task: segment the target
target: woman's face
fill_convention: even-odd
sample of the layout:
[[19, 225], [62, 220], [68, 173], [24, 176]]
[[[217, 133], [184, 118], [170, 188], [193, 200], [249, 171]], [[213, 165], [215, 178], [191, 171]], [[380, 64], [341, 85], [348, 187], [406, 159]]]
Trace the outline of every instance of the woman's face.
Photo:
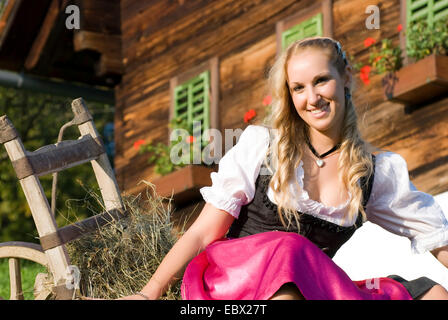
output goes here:
[[350, 77], [348, 72], [342, 78], [335, 67], [331, 64], [327, 55], [320, 51], [312, 48], [303, 51], [291, 57], [287, 66], [287, 75], [289, 88], [293, 103], [299, 115], [308, 125], [311, 131], [315, 130], [328, 135], [334, 138], [338, 138], [341, 129], [345, 111], [345, 94], [344, 87], [349, 85]]

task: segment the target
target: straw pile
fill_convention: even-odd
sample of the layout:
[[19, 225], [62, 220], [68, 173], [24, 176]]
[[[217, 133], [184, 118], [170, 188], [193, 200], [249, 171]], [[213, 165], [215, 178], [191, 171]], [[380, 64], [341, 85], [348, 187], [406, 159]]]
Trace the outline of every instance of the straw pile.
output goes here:
[[[152, 192], [146, 192], [146, 200], [142, 201], [141, 196], [133, 197], [124, 197], [123, 199], [128, 216], [119, 221], [115, 221], [102, 228], [97, 232], [88, 234], [79, 239], [68, 244], [67, 248], [72, 264], [78, 267], [80, 271], [80, 291], [83, 296], [108, 299], [114, 299], [133, 294], [143, 288], [184, 229], [179, 233], [170, 221], [171, 207], [171, 201], [166, 204], [167, 199], [156, 195], [154, 188]], [[180, 300], [180, 288], [181, 280], [174, 284], [161, 299]], [[152, 189], [153, 185], [147, 183]]]

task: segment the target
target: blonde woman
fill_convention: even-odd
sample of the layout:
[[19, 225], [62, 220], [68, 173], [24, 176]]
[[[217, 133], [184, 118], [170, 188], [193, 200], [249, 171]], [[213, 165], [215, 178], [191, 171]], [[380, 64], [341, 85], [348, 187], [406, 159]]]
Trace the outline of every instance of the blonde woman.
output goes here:
[[425, 277], [410, 281], [394, 276], [380, 278], [376, 284], [368, 280], [352, 281], [331, 259], [337, 251], [367, 219], [394, 233], [408, 237], [415, 252], [431, 251], [441, 263], [448, 267], [448, 224], [441, 209], [430, 195], [417, 191], [410, 181], [405, 160], [397, 154], [390, 152], [372, 154], [373, 150], [361, 138], [357, 125], [357, 118], [351, 97], [351, 68], [339, 43], [330, 38], [316, 37], [292, 43], [276, 60], [270, 72], [269, 83], [273, 99], [270, 126], [252, 125], [246, 128], [236, 145], [220, 160], [218, 172], [212, 174], [212, 186], [200, 189], [206, 204], [197, 220], [168, 253], [147, 285], [137, 294], [126, 299], [158, 299], [173, 281], [182, 277], [182, 299], [448, 299], [448, 292], [440, 285]]

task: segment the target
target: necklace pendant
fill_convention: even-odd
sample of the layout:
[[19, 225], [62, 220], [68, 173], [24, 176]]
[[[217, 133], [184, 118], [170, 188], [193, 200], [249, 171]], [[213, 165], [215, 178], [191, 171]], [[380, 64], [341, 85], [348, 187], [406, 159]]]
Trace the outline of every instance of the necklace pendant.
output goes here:
[[322, 167], [324, 163], [325, 162], [321, 159], [317, 159], [316, 162], [319, 167]]

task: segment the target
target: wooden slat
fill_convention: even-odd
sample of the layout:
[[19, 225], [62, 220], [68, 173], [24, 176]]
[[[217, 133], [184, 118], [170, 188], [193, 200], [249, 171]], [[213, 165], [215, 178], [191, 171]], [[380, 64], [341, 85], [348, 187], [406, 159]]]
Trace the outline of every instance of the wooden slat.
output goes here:
[[[90, 135], [86, 135], [78, 140], [67, 140], [56, 144], [43, 147], [33, 152], [26, 152], [26, 158], [19, 159], [13, 162], [18, 178], [21, 179], [33, 174], [40, 176], [60, 171], [97, 159], [101, 154], [106, 153], [100, 139], [93, 139]], [[20, 165], [28, 161], [31, 167], [27, 170], [19, 171]]]
[[24, 300], [23, 292], [22, 288], [21, 277], [20, 263], [19, 259], [15, 258], [10, 258], [9, 261], [9, 265], [10, 287], [10, 300]]
[[102, 213], [67, 226], [61, 228], [57, 230], [57, 232], [40, 237], [40, 241], [43, 249], [47, 250], [63, 245], [80, 237], [90, 232], [96, 231], [103, 226], [115, 220], [118, 220], [126, 216], [126, 212], [122, 212], [118, 210], [113, 210], [111, 211]]

